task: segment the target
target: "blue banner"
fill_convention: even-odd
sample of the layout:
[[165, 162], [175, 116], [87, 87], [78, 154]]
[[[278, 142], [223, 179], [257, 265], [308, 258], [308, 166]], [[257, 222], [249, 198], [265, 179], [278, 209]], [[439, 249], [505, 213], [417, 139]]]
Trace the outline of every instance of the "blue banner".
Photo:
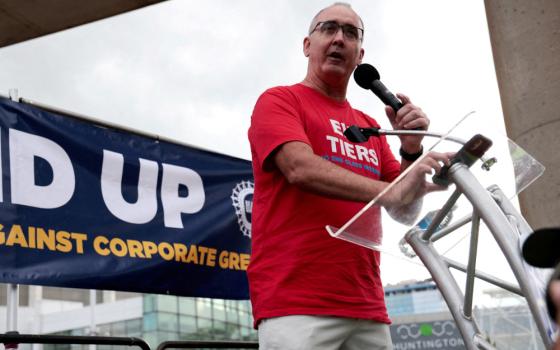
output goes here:
[[0, 248], [0, 282], [9, 283], [169, 294], [175, 295], [233, 299], [248, 299], [246, 272], [250, 257], [250, 238], [253, 185], [251, 162], [237, 158], [163, 141], [53, 113], [28, 105], [0, 98]]

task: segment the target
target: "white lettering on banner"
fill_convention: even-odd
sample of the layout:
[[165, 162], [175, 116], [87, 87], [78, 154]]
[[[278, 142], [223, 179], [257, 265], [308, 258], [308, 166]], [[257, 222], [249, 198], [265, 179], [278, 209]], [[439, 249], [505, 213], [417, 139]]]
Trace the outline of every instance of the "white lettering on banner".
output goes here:
[[101, 189], [103, 198], [106, 205], [110, 212], [118, 218], [129, 223], [142, 224], [151, 221], [156, 215], [158, 206], [157, 201], [156, 191], [158, 176], [158, 163], [154, 161], [139, 159], [140, 163], [140, 167], [138, 183], [138, 197], [136, 203], [130, 203], [125, 200], [122, 195], [122, 179], [124, 163], [124, 157], [119, 153], [103, 150], [103, 160], [101, 176]]
[[[11, 203], [43, 209], [52, 209], [61, 207], [68, 203], [74, 194], [76, 183], [75, 173], [71, 159], [65, 150], [58, 144], [44, 137], [9, 128], [9, 161], [11, 192]], [[135, 203], [129, 203], [122, 195], [122, 181], [124, 169], [124, 155], [104, 149], [100, 180], [102, 198], [110, 213], [127, 223], [144, 224], [154, 219], [158, 211], [157, 189], [159, 174], [159, 163], [155, 161], [139, 158], [138, 195]], [[201, 210], [205, 202], [205, 192], [202, 178], [197, 172], [189, 168], [162, 163], [161, 199], [163, 210], [164, 226], [172, 228], [183, 228], [182, 214], [192, 214]], [[52, 181], [46, 185], [36, 183], [37, 171], [35, 164], [36, 159], [43, 159], [52, 171]], [[2, 177], [0, 175], [0, 203], [4, 201]], [[181, 185], [187, 188], [187, 195], [180, 196]], [[0, 174], [2, 174], [2, 164], [0, 155]]]
[[[71, 199], [75, 188], [75, 175], [71, 161], [64, 149], [54, 142], [46, 138], [10, 128], [9, 135], [11, 197], [12, 203], [45, 209], [51, 209], [61, 207]], [[34, 163], [35, 157], [45, 160], [52, 169], [52, 182], [47, 185], [35, 185], [35, 170]]]
[[[166, 227], [183, 228], [183, 224], [181, 218], [181, 213], [195, 213], [201, 210], [205, 201], [205, 196], [203, 183], [200, 175], [191, 169], [163, 163], [161, 196], [164, 213], [164, 223]], [[179, 185], [183, 185], [187, 187], [189, 194], [185, 197], [179, 197]]]

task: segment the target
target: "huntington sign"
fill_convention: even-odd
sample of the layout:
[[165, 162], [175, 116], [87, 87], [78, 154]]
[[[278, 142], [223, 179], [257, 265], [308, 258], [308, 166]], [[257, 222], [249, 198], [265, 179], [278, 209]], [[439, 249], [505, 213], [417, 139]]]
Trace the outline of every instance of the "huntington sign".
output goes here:
[[426, 349], [451, 350], [466, 349], [462, 338], [454, 322], [450, 320], [437, 321], [420, 323], [410, 323], [391, 326], [391, 333], [393, 344], [395, 350], [422, 350]]

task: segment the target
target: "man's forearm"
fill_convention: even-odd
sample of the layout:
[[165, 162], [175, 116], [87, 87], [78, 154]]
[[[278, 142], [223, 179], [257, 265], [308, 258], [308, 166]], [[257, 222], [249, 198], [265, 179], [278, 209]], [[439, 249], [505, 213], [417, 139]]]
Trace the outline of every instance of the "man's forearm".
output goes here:
[[291, 142], [282, 146], [282, 147], [275, 156], [275, 162], [277, 166], [289, 182], [305, 190], [321, 195], [339, 199], [364, 202], [369, 202], [385, 189], [389, 183], [372, 179], [352, 172], [328, 161], [314, 154], [308, 145], [300, 142]]

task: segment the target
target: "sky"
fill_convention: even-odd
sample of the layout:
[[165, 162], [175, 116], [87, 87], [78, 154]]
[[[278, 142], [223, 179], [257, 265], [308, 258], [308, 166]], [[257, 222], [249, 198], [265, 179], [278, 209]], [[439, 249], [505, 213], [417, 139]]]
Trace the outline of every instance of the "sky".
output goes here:
[[[55, 34], [0, 49], [0, 94], [6, 95], [9, 88], [17, 88], [20, 96], [65, 109], [141, 130], [153, 132], [189, 144], [246, 159], [251, 158], [246, 135], [254, 102], [267, 87], [299, 83], [306, 73], [306, 60], [302, 52], [302, 42], [314, 14], [333, 1], [238, 0], [181, 1], [173, 0]], [[378, 69], [385, 84], [393, 91], [406, 93], [433, 118], [432, 129], [444, 130], [454, 120], [473, 109], [499, 120], [501, 114], [483, 2], [466, 0], [390, 1], [351, 1], [352, 6], [361, 16], [365, 24], [364, 60]], [[380, 102], [371, 94], [351, 82], [348, 98], [353, 106], [370, 114], [384, 126], [389, 127]]]
[[[302, 51], [302, 43], [314, 13], [334, 2], [318, 0], [238, 0], [172, 1], [166, 2], [76, 28], [0, 49], [0, 94], [8, 96], [9, 89], [17, 88], [19, 96], [128, 127], [156, 134], [198, 147], [250, 160], [250, 150], [247, 135], [252, 109], [259, 95], [268, 87], [298, 83], [305, 77], [307, 63]], [[407, 94], [431, 119], [431, 131], [445, 132], [468, 112], [476, 110], [476, 117], [469, 120], [470, 128], [459, 126], [456, 135], [467, 139], [477, 132], [485, 134], [503, 133], [503, 121], [483, 0], [357, 0], [349, 2], [364, 22], [364, 62], [374, 65], [380, 73], [381, 79], [390, 90]], [[371, 92], [361, 89], [351, 80], [348, 92], [349, 103], [373, 117], [385, 128], [390, 128], [381, 103]], [[411, 278], [427, 278], [426, 272], [402, 273], [414, 265], [387, 254], [382, 264], [383, 282], [394, 283]], [[493, 254], [481, 249], [481, 262], [493, 267]], [[390, 139], [395, 154], [399, 147], [398, 138]], [[403, 231], [392, 237], [402, 237]]]

